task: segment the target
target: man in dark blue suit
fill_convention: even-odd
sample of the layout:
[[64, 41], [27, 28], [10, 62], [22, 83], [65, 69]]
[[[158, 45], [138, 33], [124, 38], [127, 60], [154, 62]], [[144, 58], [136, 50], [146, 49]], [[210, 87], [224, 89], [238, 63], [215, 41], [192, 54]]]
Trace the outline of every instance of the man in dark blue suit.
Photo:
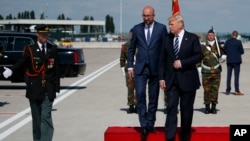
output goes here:
[[226, 41], [224, 47], [227, 57], [226, 62], [227, 60], [227, 82], [226, 95], [230, 95], [229, 94], [231, 90], [231, 81], [232, 71], [234, 68], [234, 77], [235, 77], [234, 81], [235, 91], [235, 95], [244, 95], [244, 94], [240, 92], [239, 85], [239, 79], [240, 69], [240, 65], [242, 62], [242, 60], [241, 55], [245, 53], [244, 52], [243, 46], [240, 40], [237, 40], [238, 34], [238, 32], [237, 31], [233, 31], [232, 34], [232, 38]]
[[[158, 78], [159, 70], [159, 59], [163, 38], [167, 35], [167, 31], [166, 26], [162, 24], [155, 21], [154, 20], [155, 15], [154, 8], [150, 6], [145, 6], [142, 12], [143, 22], [134, 26], [133, 30], [133, 34], [128, 52], [127, 64], [128, 66], [128, 73], [131, 78], [135, 77], [136, 96], [137, 102], [137, 110], [141, 127], [142, 127], [141, 134], [141, 139], [146, 140], [147, 135], [151, 132], [155, 132], [154, 126], [156, 118], [156, 112], [158, 104], [159, 90], [159, 76]], [[148, 107], [146, 100], [147, 99], [146, 94], [147, 82], [148, 84]], [[133, 63], [134, 59], [134, 55], [136, 55], [135, 67]], [[135, 53], [137, 49], [137, 53]]]
[[202, 59], [202, 54], [201, 47], [198, 36], [185, 30], [184, 29], [184, 21], [182, 15], [174, 15], [168, 18], [170, 33], [163, 41], [163, 45], [161, 53], [160, 62], [160, 68], [159, 72], [160, 82], [160, 87], [166, 92], [167, 96], [167, 101], [168, 105], [167, 112], [167, 116], [165, 126], [166, 141], [174, 141], [177, 129], [177, 119], [178, 105], [180, 102], [181, 128], [181, 135], [180, 137], [181, 141], [190, 141], [191, 128], [193, 115], [193, 106], [197, 89], [200, 87], [200, 83], [199, 76], [196, 66]]

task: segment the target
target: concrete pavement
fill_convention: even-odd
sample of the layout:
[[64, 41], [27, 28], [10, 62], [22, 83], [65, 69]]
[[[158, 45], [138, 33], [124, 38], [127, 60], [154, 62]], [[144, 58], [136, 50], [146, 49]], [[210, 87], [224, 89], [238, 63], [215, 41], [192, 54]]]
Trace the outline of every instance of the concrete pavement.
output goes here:
[[[122, 74], [117, 59], [119, 57], [120, 49], [84, 49], [85, 54], [88, 66], [86, 75], [78, 78], [71, 78], [63, 79], [62, 82], [63, 92], [58, 98], [66, 97], [54, 105], [53, 117], [55, 129], [54, 141], [65, 141], [69, 140], [74, 141], [102, 141], [104, 138], [104, 131], [110, 126], [139, 126], [139, 123], [137, 114], [127, 114], [125, 110], [129, 107], [126, 104], [126, 89], [124, 76]], [[219, 97], [218, 112], [216, 115], [210, 114], [206, 116], [203, 112], [204, 108], [203, 101], [203, 91], [202, 86], [197, 92], [194, 110], [193, 126], [228, 126], [231, 124], [250, 124], [250, 116], [249, 112], [250, 106], [249, 82], [250, 62], [250, 50], [246, 49], [243, 58], [243, 63], [241, 68], [240, 81], [240, 89], [246, 95], [242, 96], [236, 96], [232, 94], [228, 96], [224, 94], [226, 82], [226, 64], [224, 63]], [[0, 107], [0, 113], [13, 113], [13, 115], [0, 114], [1, 123], [14, 116], [26, 108], [28, 108], [28, 103], [24, 96], [24, 89], [17, 90], [1, 89], [1, 100], [10, 103]], [[30, 121], [20, 127], [14, 132], [1, 140], [5, 141], [32, 141], [31, 126], [31, 122]], [[157, 116], [156, 127], [164, 127], [166, 115], [162, 111], [164, 107], [164, 103], [163, 92], [161, 91]], [[21, 120], [27, 119], [30, 115], [29, 111], [21, 118], [5, 127], [0, 129], [0, 137], [9, 132], [11, 128], [19, 123], [25, 123]], [[100, 69], [111, 62], [115, 63], [114, 66], [110, 65], [106, 68]], [[15, 94], [17, 93], [16, 98], [14, 96], [10, 96], [10, 93]], [[75, 83], [77, 86], [70, 86]], [[9, 85], [5, 81], [4, 85]], [[101, 69], [97, 72], [95, 71]]]

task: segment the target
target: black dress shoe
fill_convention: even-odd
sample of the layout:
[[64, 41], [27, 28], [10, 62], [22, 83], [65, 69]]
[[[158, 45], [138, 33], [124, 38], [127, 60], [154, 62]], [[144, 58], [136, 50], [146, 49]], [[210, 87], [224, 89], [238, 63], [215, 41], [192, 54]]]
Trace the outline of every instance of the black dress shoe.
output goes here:
[[130, 114], [135, 112], [135, 110], [134, 106], [130, 106], [128, 110], [127, 109], [127, 114]]
[[141, 133], [140, 138], [141, 136], [141, 141], [146, 141], [147, 139], [148, 133], [149, 133], [147, 128], [146, 127], [142, 127], [141, 129]]
[[148, 132], [151, 133], [156, 133], [156, 129], [153, 127], [148, 127]]

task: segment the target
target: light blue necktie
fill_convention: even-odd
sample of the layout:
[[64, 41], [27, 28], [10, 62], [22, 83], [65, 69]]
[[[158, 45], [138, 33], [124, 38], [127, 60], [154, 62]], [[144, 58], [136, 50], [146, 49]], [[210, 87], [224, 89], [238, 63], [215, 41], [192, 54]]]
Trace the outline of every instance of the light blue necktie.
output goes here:
[[147, 28], [148, 32], [147, 30], [147, 43], [149, 46], [150, 41], [150, 37], [151, 39], [150, 34], [150, 26], [148, 24]]
[[174, 47], [174, 51], [176, 58], [178, 58], [179, 46], [179, 42], [178, 37], [180, 36], [176, 35], [175, 36]]

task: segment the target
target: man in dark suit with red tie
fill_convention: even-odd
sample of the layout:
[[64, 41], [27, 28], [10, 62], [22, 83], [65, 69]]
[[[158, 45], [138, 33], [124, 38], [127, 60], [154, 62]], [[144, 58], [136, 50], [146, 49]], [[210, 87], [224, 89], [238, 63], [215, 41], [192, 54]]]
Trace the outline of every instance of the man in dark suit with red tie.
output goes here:
[[[136, 106], [138, 114], [141, 127], [141, 140], [146, 140], [148, 133], [155, 132], [154, 126], [156, 118], [156, 112], [158, 104], [159, 90], [159, 59], [163, 38], [167, 35], [167, 31], [166, 26], [158, 22], [154, 21], [155, 13], [154, 8], [150, 6], [145, 6], [142, 12], [142, 15], [144, 22], [138, 24], [133, 27], [133, 34], [128, 52], [127, 64], [128, 66], [128, 73], [131, 78], [135, 77], [136, 98], [137, 102]], [[146, 88], [148, 84], [148, 107], [147, 105]], [[134, 67], [134, 55], [136, 55], [136, 61]]]
[[202, 59], [202, 54], [201, 47], [198, 36], [185, 30], [184, 29], [184, 18], [180, 15], [174, 15], [168, 18], [170, 33], [163, 41], [163, 45], [161, 53], [160, 62], [160, 68], [159, 72], [160, 82], [160, 87], [166, 92], [167, 96], [167, 101], [168, 105], [167, 112], [167, 116], [165, 126], [166, 141], [174, 141], [177, 129], [177, 118], [178, 106], [180, 102], [181, 129], [181, 135], [180, 137], [181, 141], [190, 141], [191, 128], [193, 115], [193, 106], [197, 89], [200, 87], [200, 83], [199, 76], [196, 66]]

